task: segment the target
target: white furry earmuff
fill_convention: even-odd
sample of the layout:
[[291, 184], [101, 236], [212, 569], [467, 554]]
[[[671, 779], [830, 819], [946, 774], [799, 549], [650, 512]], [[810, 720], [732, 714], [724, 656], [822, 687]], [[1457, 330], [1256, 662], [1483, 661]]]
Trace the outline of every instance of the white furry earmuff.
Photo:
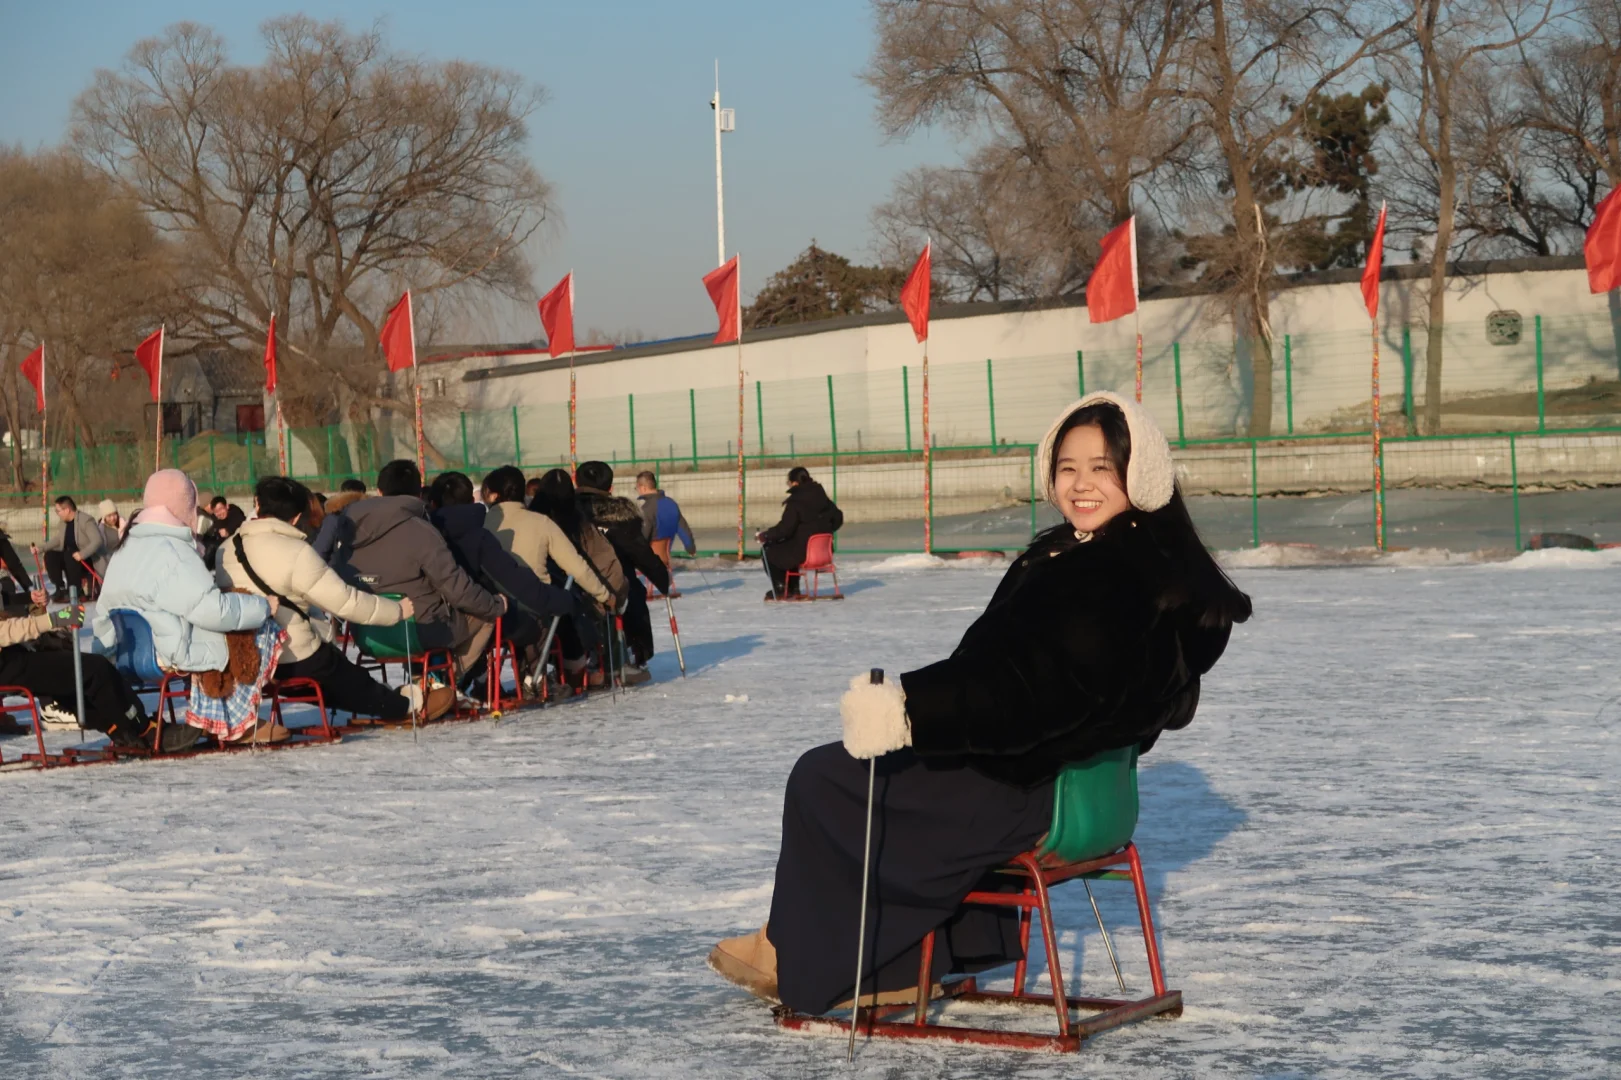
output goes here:
[[1168, 441], [1158, 425], [1140, 403], [1110, 391], [1096, 391], [1086, 395], [1062, 410], [1047, 431], [1040, 446], [1036, 465], [1041, 493], [1047, 501], [1056, 504], [1053, 471], [1058, 433], [1068, 418], [1081, 408], [1098, 403], [1107, 403], [1119, 408], [1125, 418], [1131, 441], [1131, 450], [1125, 480], [1127, 493], [1133, 506], [1147, 512], [1159, 510], [1169, 502], [1174, 491], [1175, 469]]

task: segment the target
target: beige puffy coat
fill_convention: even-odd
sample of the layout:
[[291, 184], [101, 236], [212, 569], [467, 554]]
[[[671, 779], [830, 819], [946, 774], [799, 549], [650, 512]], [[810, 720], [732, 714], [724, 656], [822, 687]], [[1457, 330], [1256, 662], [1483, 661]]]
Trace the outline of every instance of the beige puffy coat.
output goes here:
[[[271, 517], [247, 521], [239, 531], [248, 561], [267, 586], [320, 621], [320, 611], [332, 617], [366, 625], [388, 626], [400, 622], [404, 614], [397, 601], [358, 591], [342, 580], [316, 553], [298, 527]], [[315, 653], [325, 639], [318, 628], [283, 603], [276, 614], [276, 620], [288, 633], [290, 639], [281, 659], [290, 662], [306, 659]], [[228, 540], [221, 545], [216, 581], [222, 589], [233, 587], [262, 595], [237, 559], [234, 541]]]
[[514, 502], [504, 502], [488, 506], [484, 527], [494, 534], [503, 549], [545, 581], [547, 577], [547, 559], [551, 559], [567, 574], [571, 575], [584, 592], [600, 604], [609, 605], [611, 593], [598, 575], [570, 542], [559, 526], [549, 517], [529, 510]]

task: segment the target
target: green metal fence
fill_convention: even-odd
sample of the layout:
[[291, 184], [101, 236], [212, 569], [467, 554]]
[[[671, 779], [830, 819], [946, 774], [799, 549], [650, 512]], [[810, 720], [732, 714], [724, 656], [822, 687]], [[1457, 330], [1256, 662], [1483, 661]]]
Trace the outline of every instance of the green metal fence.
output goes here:
[[[1621, 482], [1621, 389], [1614, 332], [1605, 318], [1497, 315], [1492, 325], [1446, 326], [1442, 435], [1418, 436], [1430, 339], [1422, 326], [1383, 328], [1388, 540], [1394, 546], [1523, 547], [1530, 534], [1554, 529], [1621, 538], [1604, 485]], [[1354, 546], [1372, 543], [1369, 333], [1282, 333], [1273, 342], [1273, 435], [1249, 439], [1253, 343], [1189, 339], [1144, 345], [1144, 402], [1173, 442], [1195, 514], [1214, 547], [1256, 546], [1266, 541]], [[797, 463], [812, 468], [847, 509], [841, 550], [914, 551], [922, 547], [923, 371], [911, 364], [851, 374], [747, 382], [744, 392], [745, 537], [776, 519], [785, 470]], [[930, 365], [935, 547], [948, 550], [1017, 546], [1055, 517], [1034, 502], [1033, 447], [1059, 407], [1090, 389], [1133, 392], [1135, 350], [1117, 349]], [[738, 524], [736, 466], [739, 400], [735, 385], [580, 399], [578, 407], [578, 458], [608, 460], [621, 475], [648, 468], [682, 503], [708, 551], [735, 551]], [[432, 471], [456, 468], [474, 475], [514, 462], [531, 474], [568, 464], [568, 405], [557, 402], [467, 412], [432, 403], [425, 417]], [[351, 477], [372, 481], [381, 463], [416, 454], [409, 418], [384, 414], [367, 423], [289, 430], [285, 445], [290, 473], [324, 491]], [[162, 465], [185, 469], [205, 492], [244, 497], [259, 476], [279, 471], [282, 447], [266, 444], [259, 436], [204, 435], [162, 445]], [[53, 447], [50, 488], [89, 503], [107, 497], [129, 504], [153, 466], [151, 445]], [[38, 491], [0, 497], [13, 530], [38, 526]], [[25, 480], [38, 484], [39, 457], [32, 450], [12, 459]]]

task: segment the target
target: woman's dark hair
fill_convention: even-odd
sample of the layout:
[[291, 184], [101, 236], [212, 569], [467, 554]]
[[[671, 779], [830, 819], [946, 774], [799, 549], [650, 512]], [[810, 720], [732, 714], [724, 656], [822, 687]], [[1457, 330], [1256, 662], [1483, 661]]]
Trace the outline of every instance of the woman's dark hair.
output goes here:
[[340, 483], [340, 491], [345, 492], [352, 492], [364, 495], [367, 491], [366, 484], [357, 478], [347, 478]]
[[471, 479], [461, 472], [447, 472], [438, 475], [428, 489], [427, 500], [430, 506], [439, 507], [470, 504], [474, 502], [474, 494]]
[[[1223, 570], [1202, 541], [1177, 482], [1167, 505], [1149, 513], [1134, 508], [1103, 527], [1105, 534], [1112, 532], [1111, 526], [1130, 517], [1146, 527], [1147, 535], [1177, 571], [1177, 596], [1168, 597], [1174, 604], [1189, 603], [1197, 609], [1200, 625], [1211, 626], [1247, 621], [1252, 612], [1252, 603]], [[1051, 448], [1052, 471], [1048, 481], [1055, 481], [1059, 446], [1070, 431], [1083, 426], [1097, 426], [1104, 436], [1105, 452], [1129, 498], [1127, 480], [1131, 451], [1131, 435], [1125, 415], [1116, 405], [1100, 401], [1072, 412], [1058, 429]], [[1068, 523], [1062, 523], [1036, 540], [1069, 530]]]
[[788, 482], [790, 486], [800, 483], [811, 482], [811, 475], [806, 467], [796, 466], [791, 469], [788, 474]]
[[529, 509], [551, 518], [574, 545], [578, 548], [582, 521], [577, 506], [573, 481], [566, 470], [560, 468], [551, 470], [539, 478], [538, 488]]
[[1099, 402], [1076, 410], [1068, 416], [1059, 428], [1053, 441], [1048, 482], [1055, 483], [1058, 464], [1058, 449], [1069, 432], [1079, 427], [1096, 426], [1102, 431], [1105, 442], [1105, 452], [1124, 491], [1126, 487], [1127, 467], [1131, 454], [1131, 439], [1129, 426], [1121, 410], [1109, 402]]
[[268, 476], [260, 479], [255, 486], [255, 495], [261, 515], [288, 522], [301, 514], [308, 515], [314, 495], [306, 486], [295, 480], [281, 476]]
[[521, 470], [514, 466], [509, 465], [496, 468], [486, 476], [483, 482], [483, 490], [495, 494], [499, 502], [513, 502], [522, 504], [525, 493], [525, 479]]

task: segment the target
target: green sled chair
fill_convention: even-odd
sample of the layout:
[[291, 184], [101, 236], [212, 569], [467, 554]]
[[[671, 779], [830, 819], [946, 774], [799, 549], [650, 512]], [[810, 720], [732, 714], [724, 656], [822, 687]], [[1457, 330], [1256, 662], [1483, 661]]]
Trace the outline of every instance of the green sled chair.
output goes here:
[[[391, 626], [371, 626], [350, 622], [348, 628], [353, 642], [361, 654], [361, 667], [380, 672], [386, 682], [387, 664], [401, 663], [408, 680], [413, 679], [412, 665], [421, 664], [420, 686], [425, 697], [429, 689], [429, 677], [434, 672], [440, 672], [447, 685], [455, 685], [455, 667], [452, 652], [444, 647], [422, 647], [419, 625], [413, 617]], [[397, 601], [403, 599], [403, 593], [384, 593], [378, 595]]]
[[[1182, 1014], [1182, 994], [1165, 986], [1141, 861], [1132, 839], [1138, 817], [1137, 748], [1133, 746], [1101, 753], [1063, 769], [1055, 783], [1052, 827], [1039, 845], [995, 872], [1013, 879], [1016, 890], [975, 890], [962, 903], [1019, 909], [1021, 951], [1011, 991], [981, 991], [974, 976], [946, 985], [942, 996], [953, 1001], [1010, 1004], [1053, 1010], [1057, 1019], [1057, 1034], [949, 1025], [930, 1019], [930, 984], [936, 933], [932, 932], [922, 941], [918, 996], [914, 1003], [860, 1008], [848, 1022], [801, 1016], [783, 1009], [778, 1020], [785, 1027], [807, 1029], [827, 1027], [848, 1032], [851, 1023], [877, 1037], [928, 1039], [1046, 1051], [1075, 1052], [1088, 1036], [1151, 1016], [1172, 1017]], [[1129, 881], [1133, 883], [1154, 994], [1141, 999], [1066, 996], [1049, 894], [1052, 886], [1076, 879]], [[1026, 990], [1032, 921], [1039, 916], [1052, 992], [1037, 995]], [[1127, 987], [1095, 901], [1091, 902], [1123, 996]], [[1074, 1009], [1096, 1014], [1083, 1019], [1071, 1017]]]

